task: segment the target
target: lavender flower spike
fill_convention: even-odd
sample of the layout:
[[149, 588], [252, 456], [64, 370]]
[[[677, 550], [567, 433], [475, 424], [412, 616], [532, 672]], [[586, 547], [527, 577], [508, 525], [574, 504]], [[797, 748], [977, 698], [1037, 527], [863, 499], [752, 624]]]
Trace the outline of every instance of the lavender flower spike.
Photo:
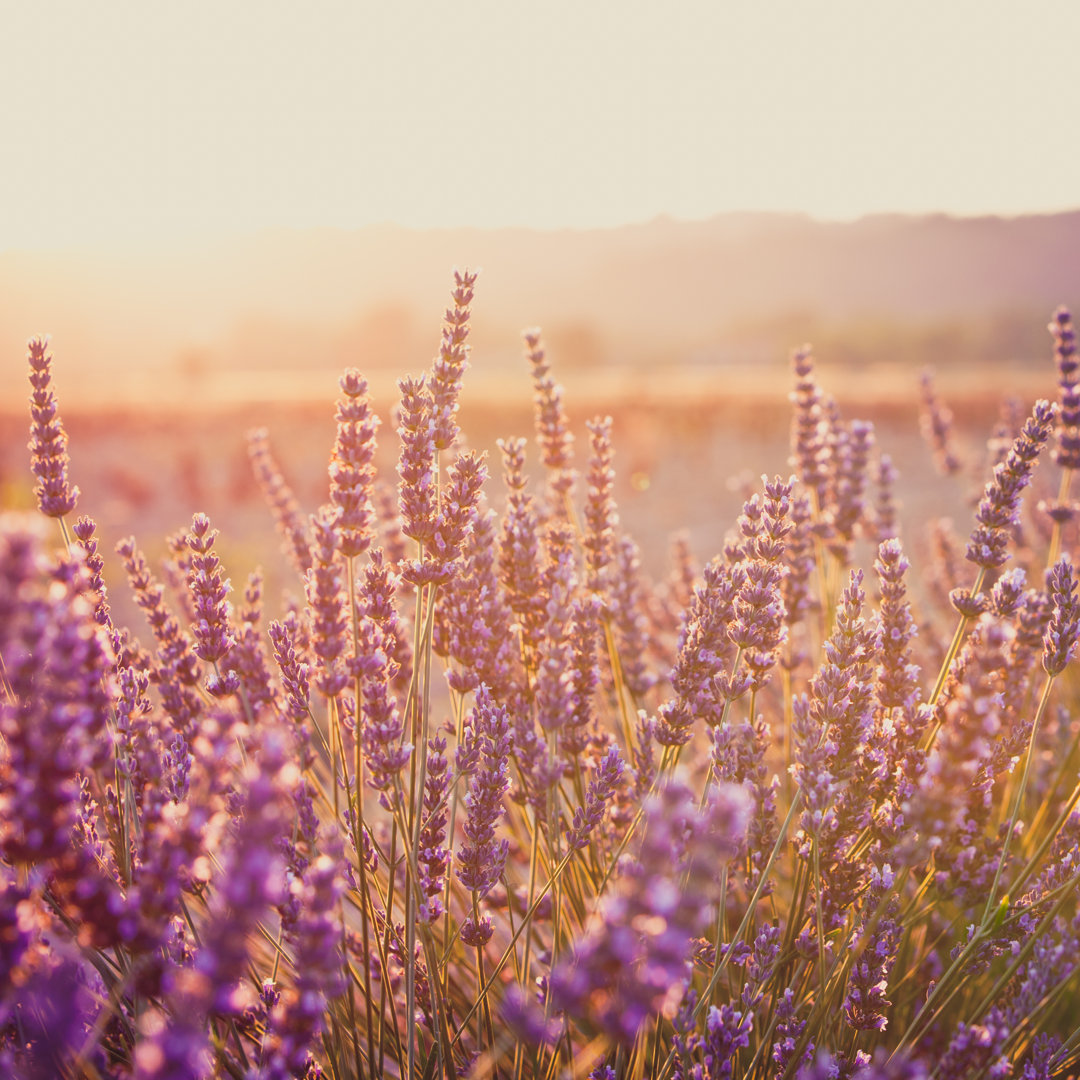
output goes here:
[[587, 422], [591, 450], [588, 475], [588, 492], [585, 509], [585, 534], [583, 540], [587, 570], [587, 585], [593, 591], [600, 591], [604, 568], [614, 559], [614, 529], [618, 522], [613, 493], [614, 473], [611, 464], [613, 453], [611, 438], [612, 419], [608, 415]]
[[943, 475], [953, 475], [960, 471], [962, 464], [955, 452], [952, 439], [953, 429], [953, 414], [936, 392], [933, 382], [933, 373], [927, 369], [920, 377], [921, 400], [920, 407], [920, 426], [923, 437], [932, 450], [937, 471]]
[[1030, 482], [1036, 462], [1052, 431], [1057, 410], [1055, 406], [1046, 400], [1039, 400], [1004, 461], [995, 467], [992, 481], [988, 482], [976, 515], [977, 525], [971, 535], [965, 558], [986, 570], [1002, 566], [1008, 559], [1007, 548], [1011, 528], [1018, 524], [1021, 492]]
[[1060, 425], [1057, 436], [1058, 445], [1053, 458], [1063, 469], [1080, 469], [1080, 360], [1077, 355], [1074, 331], [1070, 312], [1066, 307], [1059, 307], [1048, 327], [1055, 340], [1055, 360], [1058, 372], [1060, 410]]
[[256, 479], [271, 509], [279, 533], [284, 541], [284, 549], [296, 571], [303, 577], [312, 564], [310, 542], [305, 523], [295, 496], [285, 480], [270, 450], [268, 432], [264, 427], [248, 432], [248, 452]]
[[29, 377], [33, 390], [30, 400], [31, 422], [31, 468], [39, 482], [35, 490], [41, 512], [47, 516], [61, 518], [74, 510], [80, 493], [78, 487], [72, 487], [68, 481], [67, 435], [59, 418], [57, 400], [51, 388], [51, 356], [46, 354], [48, 338], [34, 338], [28, 344]]
[[1043, 668], [1052, 677], [1060, 675], [1074, 655], [1080, 633], [1080, 601], [1077, 596], [1077, 584], [1073, 568], [1067, 557], [1063, 555], [1048, 573], [1048, 590], [1053, 606], [1051, 617], [1044, 637]]
[[526, 349], [526, 357], [531, 367], [534, 389], [535, 428], [543, 462], [549, 472], [549, 490], [553, 502], [552, 511], [557, 516], [561, 516], [564, 510], [563, 502], [573, 489], [575, 481], [573, 466], [573, 437], [563, 403], [563, 390], [551, 376], [539, 328], [534, 328], [523, 332]]
[[[481, 740], [482, 759], [465, 800], [468, 814], [464, 829], [466, 840], [459, 849], [457, 877], [477, 898], [485, 895], [501, 877], [509, 848], [507, 840], [495, 841], [495, 828], [502, 814], [502, 802], [509, 786], [509, 759], [512, 743], [510, 718], [506, 709], [495, 704], [486, 686], [482, 684], [477, 691], [474, 720], [474, 726]], [[461, 938], [468, 945], [483, 945], [490, 939], [493, 927], [487, 916], [478, 921], [470, 915], [462, 925]]]
[[338, 381], [343, 395], [336, 406], [337, 434], [329, 469], [331, 502], [342, 510], [339, 525], [342, 554], [348, 559], [363, 553], [370, 545], [375, 514], [373, 495], [375, 476], [374, 458], [379, 420], [371, 410], [365, 381], [357, 370], [349, 368]]
[[468, 367], [468, 347], [466, 343], [469, 331], [470, 307], [473, 297], [473, 286], [478, 276], [477, 272], [454, 270], [455, 286], [452, 293], [453, 307], [445, 312], [439, 354], [433, 362], [429, 385], [431, 390], [435, 448], [439, 450], [449, 449], [456, 442], [459, 432], [457, 420], [458, 402], [462, 378]]
[[600, 824], [609, 803], [622, 778], [624, 763], [619, 754], [617, 745], [612, 744], [596, 767], [583, 806], [575, 810], [572, 824], [567, 833], [567, 848], [578, 850], [588, 845], [592, 831]]
[[191, 530], [186, 539], [193, 554], [188, 580], [194, 605], [195, 619], [192, 631], [197, 643], [194, 652], [207, 663], [215, 663], [223, 658], [235, 643], [228, 621], [229, 607], [226, 598], [229, 591], [229, 581], [221, 578], [219, 557], [212, 550], [218, 532], [210, 528], [209, 517], [197, 512], [193, 517]]

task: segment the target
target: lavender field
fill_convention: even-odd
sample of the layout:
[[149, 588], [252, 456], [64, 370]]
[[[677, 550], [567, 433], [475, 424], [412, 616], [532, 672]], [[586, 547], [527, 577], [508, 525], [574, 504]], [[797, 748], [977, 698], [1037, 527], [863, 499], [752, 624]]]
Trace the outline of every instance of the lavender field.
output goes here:
[[[977, 446], [953, 420], [973, 403], [945, 397], [927, 373], [899, 455], [836, 399], [809, 346], [798, 348], [767, 412], [748, 417], [733, 442], [768, 459], [747, 463], [736, 448], [675, 458], [626, 400], [580, 424], [539, 331], [525, 332], [523, 370], [533, 383], [533, 439], [519, 438], [510, 421], [527, 402], [486, 412], [483, 432], [470, 431], [468, 355], [475, 274], [456, 272], [437, 355], [423, 376], [403, 376], [381, 417], [363, 372], [348, 368], [322, 412], [331, 435], [328, 476], [289, 486], [306, 446], [254, 418], [244, 454], [186, 470], [190, 484], [137, 485], [134, 469], [88, 475], [62, 421], [63, 344], [29, 342], [30, 449], [35, 504], [0, 516], [0, 1075], [30, 1078], [410, 1078], [745, 1080], [1046, 1080], [1080, 1075], [1080, 726], [1072, 661], [1080, 631], [1073, 476], [1080, 466], [1080, 366], [1069, 311], [1053, 312], [1044, 367], [1003, 393]], [[183, 530], [163, 536], [175, 508], [207, 496]], [[676, 421], [685, 433], [711, 419], [680, 401]], [[783, 443], [754, 438], [762, 416], [785, 432]], [[103, 543], [115, 523], [135, 521], [137, 535]]]

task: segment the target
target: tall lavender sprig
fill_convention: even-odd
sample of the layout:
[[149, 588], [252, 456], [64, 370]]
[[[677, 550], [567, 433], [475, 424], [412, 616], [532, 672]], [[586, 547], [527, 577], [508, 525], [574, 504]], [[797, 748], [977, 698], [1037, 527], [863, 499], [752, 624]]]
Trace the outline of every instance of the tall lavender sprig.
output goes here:
[[594, 591], [600, 591], [604, 570], [614, 557], [614, 529], [618, 522], [613, 493], [614, 473], [611, 464], [613, 457], [611, 438], [612, 417], [598, 417], [587, 423], [590, 439], [590, 457], [588, 473], [588, 490], [584, 514], [585, 524], [583, 542], [586, 566], [586, 586]]
[[646, 611], [648, 588], [642, 572], [639, 547], [630, 536], [623, 534], [615, 539], [614, 564], [609, 568], [608, 595], [612, 629], [624, 683], [637, 700], [643, 698], [658, 680], [647, 662], [653, 645]]
[[304, 519], [294, 494], [285, 479], [270, 449], [268, 431], [263, 427], [248, 432], [248, 451], [256, 478], [272, 511], [278, 531], [284, 542], [284, 549], [297, 573], [303, 576], [312, 565], [309, 537]]
[[344, 567], [340, 558], [340, 508], [326, 506], [311, 518], [311, 525], [314, 536], [313, 565], [307, 574], [306, 587], [312, 634], [312, 649], [317, 659], [316, 683], [320, 691], [329, 698], [339, 695], [348, 681], [341, 659], [346, 651], [348, 620], [343, 582]]
[[1008, 560], [1007, 547], [1011, 530], [1018, 525], [1021, 493], [1030, 482], [1036, 462], [1052, 431], [1057, 409], [1047, 400], [1039, 400], [1004, 461], [995, 467], [993, 477], [987, 484], [976, 514], [977, 524], [971, 535], [965, 557], [982, 569], [995, 569]]
[[51, 355], [47, 355], [48, 338], [34, 338], [28, 344], [29, 377], [33, 390], [30, 400], [31, 422], [30, 434], [31, 468], [38, 481], [35, 491], [41, 513], [51, 517], [62, 518], [75, 509], [80, 491], [69, 483], [68, 472], [67, 435], [59, 418], [57, 401], [51, 386]]
[[546, 618], [536, 678], [536, 695], [537, 713], [540, 725], [546, 733], [557, 732], [573, 718], [573, 650], [568, 631], [572, 617], [572, 602], [576, 581], [571, 529], [563, 523], [550, 525], [546, 536], [550, 562], [546, 570]]
[[525, 439], [507, 439], [498, 442], [503, 457], [504, 481], [508, 490], [507, 505], [502, 521], [499, 543], [499, 578], [510, 607], [520, 618], [522, 649], [527, 666], [531, 666], [538, 648], [544, 621], [543, 600], [540, 581], [539, 518], [533, 498], [526, 490], [527, 482], [524, 471]]
[[1069, 309], [1063, 306], [1058, 308], [1048, 328], [1054, 338], [1055, 346], [1054, 356], [1058, 374], [1060, 411], [1057, 438], [1057, 447], [1054, 452], [1054, 459], [1062, 468], [1074, 470], [1080, 467], [1080, 362], [1077, 355], [1073, 325]]
[[393, 809], [395, 796], [393, 790], [395, 780], [410, 759], [413, 749], [412, 744], [403, 741], [405, 726], [392, 689], [392, 682], [398, 666], [391, 656], [392, 645], [388, 641], [386, 628], [367, 615], [361, 622], [359, 655], [367, 658], [361, 677], [361, 744], [368, 767], [368, 781], [380, 794], [380, 802], [387, 809]]
[[592, 833], [599, 825], [617, 788], [621, 781], [625, 765], [616, 745], [611, 745], [596, 767], [589, 785], [584, 804], [575, 810], [572, 824], [567, 831], [567, 847], [572, 850], [578, 850], [587, 846]]
[[1062, 673], [1075, 653], [1080, 627], [1080, 601], [1077, 596], [1077, 583], [1074, 570], [1067, 556], [1062, 556], [1048, 572], [1048, 591], [1052, 606], [1052, 613], [1045, 633], [1042, 666], [1048, 675], [1055, 677]]
[[423, 544], [433, 538], [437, 513], [436, 440], [431, 392], [422, 377], [398, 380], [401, 400], [397, 423], [401, 447], [398, 465], [400, 509], [403, 533]]
[[953, 430], [953, 414], [938, 394], [934, 386], [933, 371], [927, 370], [920, 375], [920, 427], [924, 439], [932, 451], [936, 469], [943, 475], [952, 475], [960, 471], [962, 464], [954, 449]]
[[572, 493], [576, 479], [573, 463], [573, 438], [563, 404], [563, 390], [551, 377], [549, 365], [539, 329], [529, 329], [523, 333], [526, 349], [526, 358], [531, 368], [534, 390], [535, 428], [543, 462], [549, 472], [550, 511], [557, 517], [565, 516], [566, 501]]
[[468, 366], [468, 341], [470, 309], [477, 272], [454, 270], [453, 307], [445, 311], [439, 354], [433, 362], [429, 386], [431, 391], [435, 449], [440, 450], [451, 448], [457, 439], [459, 430], [457, 421], [458, 403], [462, 378]]
[[445, 753], [447, 745], [445, 737], [437, 736], [429, 739], [422, 805], [422, 820], [416, 857], [419, 871], [419, 887], [424, 899], [419, 909], [420, 918], [432, 923], [442, 913], [443, 907], [441, 899], [450, 853], [445, 844], [447, 831], [448, 809], [447, 794], [451, 780], [448, 760]]
[[833, 463], [831, 482], [831, 530], [830, 549], [845, 565], [850, 561], [851, 545], [867, 514], [865, 495], [868, 478], [870, 454], [874, 443], [874, 426], [866, 421], [855, 420], [848, 422], [840, 422], [832, 425]]
[[[735, 619], [728, 630], [729, 637], [740, 650], [750, 676], [750, 686], [757, 691], [765, 686], [787, 634], [782, 594], [784, 567], [785, 539], [793, 526], [789, 518], [794, 478], [786, 482], [777, 477], [770, 481], [764, 478], [764, 499], [756, 495], [746, 503], [739, 524], [746, 541], [747, 564], [744, 578], [735, 603]], [[729, 683], [725, 692], [735, 695], [744, 687], [738, 678], [733, 684]]]
[[195, 654], [208, 663], [216, 664], [223, 659], [236, 642], [230, 627], [230, 609], [227, 599], [230, 588], [229, 579], [223, 579], [220, 569], [220, 560], [213, 548], [219, 531], [210, 528], [209, 518], [205, 514], [195, 513], [186, 541], [192, 553], [188, 582], [192, 597], [195, 617], [192, 630], [196, 643]]
[[471, 451], [458, 455], [448, 471], [447, 484], [441, 495], [439, 510], [430, 546], [430, 560], [433, 565], [428, 575], [431, 580], [444, 582], [456, 571], [453, 565], [460, 556], [463, 543], [471, 532], [478, 510], [481, 490], [487, 478], [487, 471], [484, 455]]
[[824, 408], [825, 399], [816, 378], [812, 350], [808, 344], [792, 353], [792, 365], [796, 381], [791, 397], [794, 407], [791, 442], [792, 448], [791, 464], [796, 468], [800, 480], [813, 494], [818, 512], [825, 507], [830, 474], [830, 453], [828, 443], [829, 427]]
[[899, 540], [890, 538], [879, 545], [875, 566], [881, 598], [874, 625], [880, 644], [876, 679], [877, 705], [867, 761], [874, 770], [874, 791], [880, 796], [895, 783], [897, 762], [903, 753], [917, 744], [921, 733], [916, 708], [919, 668], [913, 661], [912, 645], [917, 633], [907, 596], [905, 576], [910, 565]]
[[94, 615], [95, 621], [111, 630], [115, 648], [121, 640], [112, 624], [111, 614], [107, 590], [103, 575], [105, 563], [98, 550], [99, 543], [96, 537], [96, 523], [87, 515], [78, 519], [72, 530], [77, 542], [84, 553], [87, 567], [91, 574], [90, 587], [97, 596]]
[[365, 381], [357, 370], [350, 368], [339, 379], [342, 396], [338, 400], [336, 415], [337, 435], [329, 467], [331, 503], [341, 509], [339, 524], [341, 552], [345, 558], [352, 558], [363, 553], [371, 543], [374, 517], [373, 490], [375, 475], [374, 458], [379, 421], [371, 409]]
[[473, 725], [480, 742], [480, 759], [465, 799], [467, 817], [463, 828], [465, 839], [458, 851], [457, 878], [474, 897], [473, 910], [462, 923], [461, 936], [467, 945], [484, 945], [490, 938], [494, 929], [490, 917], [477, 915], [476, 904], [501, 877], [509, 848], [508, 840], [496, 840], [496, 828], [503, 814], [503, 799], [509, 787], [509, 759], [512, 746], [511, 725], [507, 710], [493, 701], [486, 686], [481, 685], [476, 694]]
[[663, 745], [682, 746], [691, 739], [693, 722], [701, 717], [718, 719], [712, 688], [714, 679], [729, 670], [735, 649], [727, 631], [735, 616], [735, 604], [745, 577], [745, 570], [741, 565], [729, 566], [718, 558], [711, 561], [703, 570], [703, 582], [696, 590], [680, 636], [677, 656], [670, 678], [674, 696], [661, 706], [656, 737]]

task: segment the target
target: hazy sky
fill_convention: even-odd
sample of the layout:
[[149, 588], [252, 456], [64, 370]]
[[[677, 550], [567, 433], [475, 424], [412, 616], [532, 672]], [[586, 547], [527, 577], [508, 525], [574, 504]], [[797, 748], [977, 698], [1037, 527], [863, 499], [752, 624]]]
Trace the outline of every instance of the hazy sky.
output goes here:
[[1029, 212], [1079, 207], [1080, 2], [1026, 0], [785, 0], [674, 0], [668, 3], [619, 0], [308, 2], [19, 2], [0, 0], [0, 248], [162, 241], [271, 226], [353, 226], [386, 220], [415, 225], [595, 226], [645, 220], [660, 214], [694, 219], [729, 210], [797, 210], [835, 219], [876, 211]]

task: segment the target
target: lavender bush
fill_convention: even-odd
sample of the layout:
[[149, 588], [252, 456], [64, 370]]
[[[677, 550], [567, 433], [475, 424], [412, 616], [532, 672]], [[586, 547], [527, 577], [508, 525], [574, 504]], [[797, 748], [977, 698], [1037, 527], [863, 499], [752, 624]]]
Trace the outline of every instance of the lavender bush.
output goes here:
[[[306, 517], [283, 479], [264, 430], [251, 434], [251, 456], [305, 601], [286, 600], [267, 623], [257, 570], [237, 599], [208, 517], [197, 513], [157, 571], [130, 537], [109, 564], [90, 517], [80, 518], [44, 340], [30, 342], [31, 458], [43, 518], [0, 518], [0, 1075], [32, 1078], [556, 1078], [1042, 1078], [1076, 1076], [1080, 1057], [1080, 729], [1069, 667], [1080, 632], [1071, 486], [1080, 444], [1073, 325], [1063, 308], [1051, 322], [1061, 404], [1037, 401], [1019, 430], [994, 436], [993, 464], [965, 546], [936, 533], [947, 564], [924, 568], [916, 591], [891, 488], [898, 468], [876, 448], [872, 425], [844, 418], [818, 382], [809, 347], [794, 353], [792, 477], [763, 478], [723, 548], [698, 571], [683, 538], [669, 580], [650, 584], [616, 513], [612, 421], [589, 423], [586, 460], [580, 462], [538, 330], [525, 334], [544, 484], [531, 491], [524, 439], [502, 441], [501, 486], [484, 456], [462, 449], [458, 418], [475, 274], [457, 274], [432, 371], [401, 381], [397, 499], [374, 465], [379, 424], [358, 371], [343, 374], [326, 504]], [[924, 426], [941, 469], [957, 473], [946, 407], [923, 379]], [[122, 569], [148, 625], [140, 637], [114, 622], [103, 572]], [[1057, 471], [1057, 498], [1023, 500]]]

